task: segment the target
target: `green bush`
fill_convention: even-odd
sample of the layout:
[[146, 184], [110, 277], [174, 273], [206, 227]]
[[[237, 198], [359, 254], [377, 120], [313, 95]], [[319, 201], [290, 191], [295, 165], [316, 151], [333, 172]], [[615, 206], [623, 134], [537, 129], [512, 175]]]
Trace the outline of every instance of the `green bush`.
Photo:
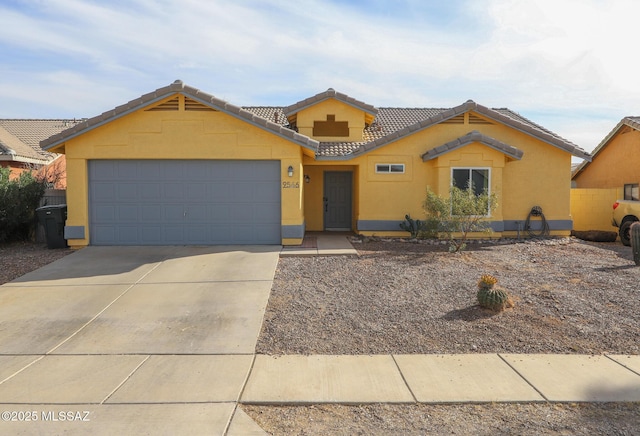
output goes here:
[[35, 226], [35, 211], [44, 193], [46, 185], [45, 181], [36, 179], [30, 172], [24, 172], [16, 179], [9, 181], [10, 168], [0, 168], [0, 242], [20, 240], [28, 240], [34, 232]]
[[447, 236], [451, 243], [450, 251], [457, 252], [466, 249], [466, 241], [470, 233], [490, 231], [490, 223], [486, 220], [497, 207], [497, 196], [486, 191], [478, 195], [474, 194], [473, 185], [466, 189], [451, 186], [449, 198], [440, 197], [428, 188], [426, 199], [423, 206], [427, 216], [427, 221], [437, 224], [438, 232]]

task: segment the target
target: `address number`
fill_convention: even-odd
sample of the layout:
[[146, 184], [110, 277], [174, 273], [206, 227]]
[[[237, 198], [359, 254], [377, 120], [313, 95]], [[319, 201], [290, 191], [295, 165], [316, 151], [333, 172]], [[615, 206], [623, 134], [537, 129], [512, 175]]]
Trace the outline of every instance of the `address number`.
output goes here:
[[284, 181], [286, 182], [282, 182], [282, 188], [285, 189], [294, 189], [299, 188], [300, 185], [299, 182], [290, 182]]

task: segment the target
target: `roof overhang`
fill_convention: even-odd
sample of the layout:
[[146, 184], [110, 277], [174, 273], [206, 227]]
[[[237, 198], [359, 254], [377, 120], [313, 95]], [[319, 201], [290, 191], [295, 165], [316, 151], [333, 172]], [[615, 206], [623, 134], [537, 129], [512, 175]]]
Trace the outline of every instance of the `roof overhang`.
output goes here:
[[86, 120], [45, 140], [41, 141], [40, 146], [47, 151], [62, 146], [65, 142], [82, 135], [94, 129], [161, 101], [174, 94], [182, 94], [207, 106], [231, 116], [274, 134], [303, 147], [315, 152], [318, 148], [319, 142], [298, 133], [281, 125], [272, 122], [258, 116], [238, 106], [229, 103], [214, 96], [184, 84], [178, 79], [172, 84], [149, 93], [95, 117]]
[[424, 161], [432, 160], [442, 155], [475, 142], [480, 143], [503, 153], [508, 157], [514, 160], [520, 160], [523, 155], [523, 151], [488, 136], [484, 135], [477, 131], [472, 131], [467, 134], [427, 151], [421, 156]]

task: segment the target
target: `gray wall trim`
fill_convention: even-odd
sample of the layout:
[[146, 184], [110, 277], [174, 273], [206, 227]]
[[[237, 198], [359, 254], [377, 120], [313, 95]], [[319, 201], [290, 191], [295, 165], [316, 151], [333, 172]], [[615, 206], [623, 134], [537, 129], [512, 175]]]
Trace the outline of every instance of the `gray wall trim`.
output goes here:
[[84, 239], [85, 237], [85, 226], [65, 226], [64, 229], [64, 239]]
[[[356, 228], [360, 231], [402, 231], [399, 226], [402, 221], [384, 220], [358, 220]], [[521, 220], [514, 220], [494, 221], [490, 222], [491, 229], [496, 232], [515, 231], [519, 228], [523, 232], [526, 219]], [[546, 220], [550, 230], [554, 231], [573, 230], [573, 220]], [[530, 226], [532, 231], [538, 231], [542, 229], [541, 219], [535, 218], [530, 220]]]
[[402, 221], [400, 220], [357, 220], [357, 229], [360, 231], [402, 231], [399, 226]]
[[282, 231], [281, 229], [282, 238], [304, 238], [306, 226], [306, 223], [302, 222], [304, 223], [300, 225], [282, 225]]
[[[562, 231], [563, 230], [573, 230], [573, 220], [546, 220], [550, 230]], [[520, 231], [524, 230], [526, 218], [521, 220], [504, 220], [504, 231], [517, 231], [519, 227]], [[541, 230], [542, 226], [542, 222], [538, 217], [530, 219], [530, 227], [532, 231], [536, 231]]]

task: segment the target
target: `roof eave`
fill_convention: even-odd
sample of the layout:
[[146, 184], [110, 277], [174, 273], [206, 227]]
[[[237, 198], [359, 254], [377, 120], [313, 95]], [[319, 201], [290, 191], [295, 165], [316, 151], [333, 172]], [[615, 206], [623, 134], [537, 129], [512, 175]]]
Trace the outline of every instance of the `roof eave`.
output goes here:
[[181, 81], [176, 81], [170, 85], [149, 93], [95, 117], [89, 119], [73, 127], [40, 142], [40, 146], [45, 150], [49, 150], [59, 146], [68, 141], [115, 120], [123, 117], [143, 108], [154, 104], [174, 94], [181, 94], [189, 97], [205, 105], [277, 135], [315, 152], [318, 148], [319, 142], [256, 115], [248, 111], [195, 88], [185, 85]]
[[488, 118], [507, 125], [519, 131], [542, 141], [557, 148], [559, 148], [577, 157], [590, 161], [591, 159], [591, 155], [570, 142], [562, 140], [548, 133], [541, 131], [489, 108], [478, 104], [474, 110]]

